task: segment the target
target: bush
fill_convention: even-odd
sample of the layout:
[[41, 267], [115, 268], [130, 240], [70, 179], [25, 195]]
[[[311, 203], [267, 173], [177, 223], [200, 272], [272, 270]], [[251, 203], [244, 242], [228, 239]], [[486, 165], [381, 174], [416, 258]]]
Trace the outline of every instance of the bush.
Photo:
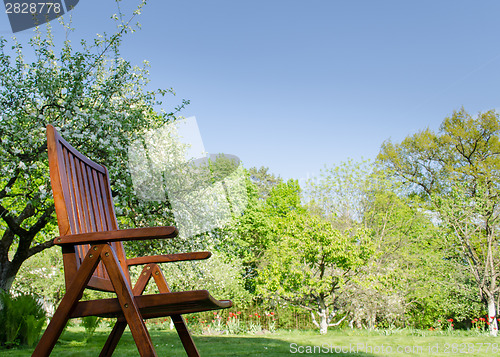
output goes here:
[[16, 296], [12, 296], [6, 292], [0, 292], [0, 326], [3, 326], [0, 330], [0, 345], [8, 347], [19, 345], [27, 345], [31, 348], [38, 340], [46, 318], [46, 313], [36, 296], [25, 294], [21, 294]]
[[87, 317], [83, 317], [81, 321], [81, 325], [85, 328], [86, 336], [86, 340], [90, 339], [99, 325], [101, 321], [100, 317], [94, 316], [85, 316]]

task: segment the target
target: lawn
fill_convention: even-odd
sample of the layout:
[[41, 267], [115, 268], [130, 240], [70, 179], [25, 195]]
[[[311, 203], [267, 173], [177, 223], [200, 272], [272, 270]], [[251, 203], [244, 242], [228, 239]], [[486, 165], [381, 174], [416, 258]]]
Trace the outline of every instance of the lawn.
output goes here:
[[[225, 335], [215, 336], [195, 335], [194, 339], [202, 356], [271, 356], [310, 355], [365, 356], [452, 356], [466, 354], [470, 356], [480, 356], [499, 353], [498, 339], [465, 331], [446, 332], [413, 330], [337, 330], [329, 332], [326, 336], [321, 336], [314, 331], [279, 331], [273, 334], [257, 335]], [[98, 356], [101, 347], [104, 343], [107, 335], [107, 330], [99, 329], [86, 343], [84, 330], [79, 327], [71, 327], [66, 331], [53, 352], [52, 356]], [[186, 356], [175, 332], [152, 330], [151, 335], [159, 356]], [[139, 356], [130, 333], [126, 331], [114, 355], [119, 356]], [[19, 348], [10, 350], [0, 350], [0, 356], [29, 356], [33, 349]]]

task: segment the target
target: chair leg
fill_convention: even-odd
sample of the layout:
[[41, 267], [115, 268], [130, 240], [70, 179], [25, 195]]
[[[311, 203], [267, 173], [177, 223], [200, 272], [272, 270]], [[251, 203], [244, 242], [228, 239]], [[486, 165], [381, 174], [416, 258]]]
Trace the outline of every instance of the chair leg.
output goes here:
[[[189, 357], [200, 357], [199, 353], [195, 345], [191, 335], [186, 325], [184, 318], [180, 315], [173, 315], [171, 317], [174, 323], [174, 325], [180, 338], [184, 348]], [[167, 293], [171, 291], [161, 270], [157, 264], [151, 264], [153, 277], [159, 289], [160, 293]]]
[[[100, 357], [110, 357], [113, 353], [116, 348], [123, 333], [127, 325], [127, 321], [122, 318], [118, 318], [102, 350], [101, 349]], [[151, 267], [148, 269], [145, 267], [133, 289], [133, 295], [136, 296], [142, 294], [151, 276]]]
[[157, 356], [152, 343], [151, 338], [148, 332], [137, 305], [131, 288], [119, 264], [115, 251], [109, 246], [105, 246], [102, 251], [101, 258], [105, 266], [116, 293], [123, 312], [124, 316], [129, 327], [141, 357], [146, 357]]
[[[32, 356], [40, 357], [49, 356], [54, 347], [66, 324], [69, 319], [70, 314], [78, 302], [86, 286], [99, 262], [99, 253], [103, 250], [103, 245], [97, 247], [97, 249], [89, 252], [82, 263], [69, 288], [63, 298], [55, 313], [35, 349]], [[94, 255], [90, 253], [96, 253]]]
[[128, 323], [120, 317], [115, 324], [99, 356], [100, 357], [110, 357], [113, 353], [116, 348], [123, 333]]
[[180, 339], [186, 352], [189, 357], [198, 357], [200, 356], [189, 331], [187, 328], [184, 318], [180, 314], [171, 316]]

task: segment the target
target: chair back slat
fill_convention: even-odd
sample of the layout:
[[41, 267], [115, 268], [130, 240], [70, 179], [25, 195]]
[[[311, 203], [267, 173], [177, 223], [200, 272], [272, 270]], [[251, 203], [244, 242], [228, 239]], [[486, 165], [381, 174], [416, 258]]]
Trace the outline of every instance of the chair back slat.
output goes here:
[[[47, 129], [50, 174], [60, 235], [96, 232], [98, 231], [117, 230], [118, 226], [113, 206], [108, 172], [105, 167], [92, 161], [80, 153], [60, 136], [50, 124]], [[63, 252], [65, 270], [66, 286], [68, 288], [74, 274], [78, 269], [91, 245], [77, 245], [72, 249], [65, 248]], [[114, 291], [105, 267], [100, 263], [94, 273], [88, 285], [89, 288], [107, 291]], [[115, 249], [125, 274], [129, 278], [123, 246], [121, 242], [111, 243]]]
[[92, 231], [98, 231], [96, 217], [99, 217], [94, 214], [94, 210], [98, 208], [95, 203], [97, 201], [97, 197], [93, 183], [93, 179], [91, 169], [86, 166], [82, 166], [82, 172], [84, 184], [84, 189], [86, 193], [85, 198], [85, 206], [87, 207], [88, 221], [88, 228]]

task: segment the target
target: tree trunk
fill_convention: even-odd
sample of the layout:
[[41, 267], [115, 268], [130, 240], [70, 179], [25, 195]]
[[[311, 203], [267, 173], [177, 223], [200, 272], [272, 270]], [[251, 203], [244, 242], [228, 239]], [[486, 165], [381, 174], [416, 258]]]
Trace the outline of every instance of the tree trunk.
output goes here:
[[498, 327], [496, 315], [496, 306], [495, 301], [493, 296], [489, 296], [491, 297], [488, 297], [488, 317], [490, 336], [496, 337], [498, 334]]
[[315, 311], [311, 309], [311, 315], [313, 324], [320, 329], [320, 334], [325, 334], [327, 333], [328, 325], [328, 309], [322, 308], [320, 307], [316, 313], [320, 318], [319, 323], [317, 321], [315, 315]]
[[[38, 211], [32, 206], [31, 202], [28, 202], [22, 212], [18, 216], [13, 217], [10, 212], [0, 205], [0, 218], [2, 218], [8, 227], [3, 233], [0, 240], [0, 291], [9, 291], [20, 268], [24, 261], [33, 255], [54, 245], [51, 239], [32, 247], [32, 243], [35, 237], [41, 230], [45, 228], [50, 219], [55, 209], [53, 204]], [[9, 253], [17, 235], [18, 241], [13, 258], [9, 260]], [[36, 219], [35, 223], [31, 225], [29, 229], [26, 229], [22, 226], [26, 219]]]
[[8, 292], [10, 289], [13, 283], [18, 270], [12, 269], [11, 263], [7, 261], [8, 262], [0, 262], [0, 292], [4, 291]]
[[317, 297], [318, 308], [316, 312], [320, 319], [318, 324], [318, 322], [315, 316], [315, 311], [312, 309], [310, 309], [313, 324], [320, 329], [320, 334], [324, 335], [325, 334], [327, 333], [329, 322], [329, 310], [324, 301], [323, 296], [318, 296], [320, 297]]
[[321, 309], [318, 313], [318, 314], [320, 317], [320, 324], [319, 322], [320, 328], [320, 334], [325, 335], [323, 334], [327, 334], [328, 326], [328, 319], [327, 321], [328, 315], [328, 311], [324, 309]]

